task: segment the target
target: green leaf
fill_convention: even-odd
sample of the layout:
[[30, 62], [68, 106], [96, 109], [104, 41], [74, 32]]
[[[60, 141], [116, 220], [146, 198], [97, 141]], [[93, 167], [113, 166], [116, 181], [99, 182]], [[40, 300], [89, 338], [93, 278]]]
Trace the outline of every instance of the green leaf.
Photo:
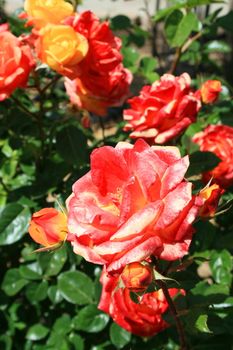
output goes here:
[[131, 22], [130, 18], [124, 15], [118, 15], [112, 18], [111, 19], [111, 28], [114, 30], [122, 30], [127, 29], [131, 27]]
[[214, 40], [212, 41], [207, 43], [203, 48], [205, 53], [213, 53], [218, 52], [225, 53], [229, 53], [231, 52], [231, 48], [229, 44], [227, 42], [219, 40]]
[[52, 253], [51, 254], [51, 258], [49, 262], [48, 266], [45, 272], [45, 275], [48, 276], [55, 276], [60, 272], [64, 265], [67, 259], [67, 254], [66, 249], [67, 248], [63, 247]]
[[69, 336], [69, 342], [73, 345], [75, 350], [84, 350], [84, 341], [82, 337], [72, 332]]
[[97, 309], [97, 305], [88, 305], [88, 306], [82, 309], [76, 317], [74, 317], [73, 322], [75, 329], [85, 331], [89, 333], [97, 333], [103, 330], [106, 326], [109, 320], [109, 316], [106, 314]]
[[7, 271], [5, 275], [3, 280], [2, 287], [3, 291], [9, 296], [13, 296], [17, 294], [24, 286], [28, 284], [28, 281], [22, 278], [21, 273], [20, 275], [19, 269], [14, 268]]
[[196, 14], [190, 11], [187, 15], [183, 15], [181, 11], [180, 10], [176, 10], [170, 14], [166, 21], [165, 25], [165, 29], [166, 37], [169, 43], [172, 47], [181, 47], [190, 35], [192, 31], [197, 31], [199, 26], [199, 23]]
[[221, 160], [213, 153], [211, 152], [204, 152], [199, 151], [192, 153], [190, 156], [190, 165], [187, 172], [186, 176], [191, 176], [203, 173], [203, 172], [211, 170], [217, 166]]
[[86, 162], [88, 157], [87, 150], [87, 139], [83, 132], [78, 128], [74, 126], [67, 126], [57, 133], [56, 140], [56, 144], [57, 150], [59, 154], [64, 160], [66, 162], [70, 164], [80, 165]]
[[165, 25], [164, 29], [166, 38], [169, 44], [172, 46], [173, 40], [176, 34], [177, 29], [184, 15], [183, 14], [181, 10], [175, 9], [174, 11], [170, 13], [168, 17], [166, 18]]
[[233, 10], [232, 10], [224, 16], [220, 17], [217, 21], [217, 24], [226, 30], [231, 31], [229, 32], [233, 32]]
[[45, 338], [49, 332], [49, 329], [46, 327], [40, 324], [36, 324], [29, 328], [29, 329], [26, 335], [26, 339], [33, 341], [37, 341]]
[[25, 208], [21, 205], [16, 203], [12, 203], [7, 205], [1, 212], [0, 215], [0, 245], [9, 245], [14, 243], [20, 240], [27, 230], [29, 221], [31, 216], [29, 209]]
[[24, 279], [34, 280], [41, 279], [42, 270], [41, 269], [38, 263], [39, 262], [34, 262], [36, 263], [27, 264], [29, 265], [24, 265], [20, 266], [19, 270], [21, 275]]
[[27, 286], [26, 291], [26, 296], [28, 299], [32, 304], [35, 303], [39, 302], [43, 300], [47, 297], [48, 286], [48, 282], [47, 281], [43, 281], [40, 283], [31, 283]]
[[139, 54], [134, 48], [130, 47], [124, 47], [123, 49], [122, 47], [122, 52], [124, 59], [123, 57], [124, 66], [128, 68], [133, 67], [135, 67], [137, 61], [139, 57]]
[[57, 287], [58, 286], [51, 286], [50, 288], [49, 286], [48, 292], [48, 296], [52, 303], [56, 304], [60, 303], [63, 298], [60, 292]]
[[56, 320], [53, 326], [53, 330], [59, 334], [60, 335], [65, 335], [70, 332], [71, 328], [71, 319], [69, 315], [64, 314], [59, 318]]
[[206, 333], [212, 333], [208, 327], [207, 323], [208, 317], [208, 315], [204, 314], [202, 315], [200, 315], [197, 319], [195, 323], [195, 327], [200, 331]]
[[128, 332], [116, 324], [114, 323], [113, 322], [110, 328], [110, 338], [113, 344], [116, 348], [121, 349], [130, 342], [131, 338], [131, 333]]
[[156, 58], [150, 57], [143, 57], [140, 62], [140, 67], [142, 71], [145, 75], [151, 72], [153, 72], [158, 65], [158, 62]]
[[81, 272], [77, 271], [69, 271], [61, 274], [58, 278], [58, 289], [62, 295], [68, 302], [80, 305], [90, 304], [93, 300], [94, 289], [94, 285], [92, 281], [88, 276]]

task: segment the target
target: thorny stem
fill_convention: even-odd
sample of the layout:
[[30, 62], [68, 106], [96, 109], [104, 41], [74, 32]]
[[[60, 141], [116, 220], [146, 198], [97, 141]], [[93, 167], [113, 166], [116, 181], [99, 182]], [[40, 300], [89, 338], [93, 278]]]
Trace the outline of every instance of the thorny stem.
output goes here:
[[180, 350], [188, 350], [187, 344], [186, 343], [184, 331], [183, 326], [180, 320], [174, 303], [169, 293], [167, 286], [165, 282], [161, 280], [157, 280], [156, 282], [159, 287], [161, 288], [168, 303], [170, 311], [175, 321], [178, 334], [180, 343]]

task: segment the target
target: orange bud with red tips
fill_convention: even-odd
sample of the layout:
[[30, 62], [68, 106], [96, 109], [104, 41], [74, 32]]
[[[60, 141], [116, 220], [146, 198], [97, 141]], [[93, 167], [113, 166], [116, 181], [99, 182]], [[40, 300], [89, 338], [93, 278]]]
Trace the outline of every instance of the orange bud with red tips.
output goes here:
[[200, 191], [200, 196], [204, 201], [204, 203], [199, 212], [200, 217], [205, 218], [212, 217], [215, 215], [220, 197], [224, 192], [224, 190], [220, 188], [218, 184], [214, 184], [209, 187], [207, 187]]
[[49, 249], [54, 247], [58, 245], [66, 240], [67, 232], [67, 218], [65, 214], [53, 208], [45, 208], [33, 214], [31, 220], [29, 228], [29, 233], [33, 240], [38, 243]]
[[125, 267], [121, 275], [121, 278], [126, 288], [127, 288], [133, 292], [141, 292], [147, 289], [147, 287], [151, 284], [152, 280], [152, 273], [151, 269], [149, 265], [144, 265], [138, 262], [134, 262], [125, 266]]
[[221, 82], [217, 80], [208, 80], [201, 86], [200, 91], [201, 98], [203, 103], [208, 104], [215, 102], [218, 98], [219, 94], [220, 93], [222, 89]]

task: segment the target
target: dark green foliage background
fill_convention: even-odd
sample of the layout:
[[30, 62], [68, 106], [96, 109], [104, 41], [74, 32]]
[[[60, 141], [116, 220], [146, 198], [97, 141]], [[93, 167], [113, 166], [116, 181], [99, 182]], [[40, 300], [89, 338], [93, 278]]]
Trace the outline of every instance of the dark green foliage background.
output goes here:
[[[74, 253], [68, 244], [55, 252], [34, 254], [33, 250], [39, 248], [32, 241], [27, 233], [30, 214], [44, 207], [57, 205], [56, 199], [63, 203], [71, 192], [72, 184], [89, 170], [89, 155], [94, 148], [104, 145], [114, 145], [118, 142], [127, 139], [127, 134], [122, 131], [121, 109], [111, 109], [108, 118], [103, 121], [102, 129], [114, 125], [114, 131], [103, 138], [96, 137], [99, 131], [98, 117], [92, 117], [94, 128], [84, 129], [81, 123], [81, 113], [70, 108], [61, 79], [43, 66], [37, 72], [41, 92], [35, 89], [15, 91], [14, 98], [0, 103], [0, 254], [1, 258], [0, 325], [0, 349], [13, 350], [107, 350], [119, 349], [138, 350], [179, 350], [178, 337], [174, 326], [150, 339], [142, 339], [130, 334], [112, 322], [107, 315], [97, 310], [101, 289], [99, 279], [101, 268], [88, 263]], [[183, 52], [176, 67], [177, 74], [189, 71], [197, 88], [203, 80], [212, 78], [221, 80], [224, 86], [223, 92], [217, 105], [203, 107], [196, 123], [189, 127], [177, 144], [183, 154], [190, 154], [191, 165], [187, 175], [194, 181], [196, 191], [202, 187], [198, 175], [203, 171], [213, 168], [219, 161], [213, 154], [200, 152], [191, 141], [192, 136], [209, 124], [223, 123], [233, 127], [232, 76], [231, 69], [233, 64], [231, 47], [233, 28], [233, 11], [223, 16], [218, 10], [209, 15], [207, 10], [212, 1], [187, 0], [183, 1], [173, 1], [171, 7], [155, 12], [147, 32], [124, 14], [110, 19], [112, 28], [123, 39], [124, 64], [136, 75], [132, 89], [138, 91], [143, 84], [151, 83], [170, 68], [175, 56], [175, 50], [182, 47], [192, 37], [201, 31], [202, 35]], [[230, 205], [233, 199], [233, 193], [231, 189], [223, 195], [222, 203], [228, 210], [211, 222], [198, 222], [189, 255], [179, 262], [173, 264], [169, 277], [176, 279], [187, 292], [185, 305], [178, 305], [182, 310], [180, 316], [185, 328], [188, 344], [192, 350], [231, 350], [233, 345], [233, 307], [232, 284], [233, 227], [232, 222], [233, 209]], [[143, 55], [143, 48], [157, 38], [158, 30], [166, 36], [167, 56], [151, 45], [152, 55]], [[22, 23], [13, 17], [8, 19], [15, 34], [21, 34], [24, 29]], [[193, 10], [199, 5], [206, 5], [206, 16], [201, 22]], [[185, 267], [181, 272], [175, 272], [175, 267], [183, 263]], [[164, 317], [173, 325], [172, 317], [168, 312]], [[36, 84], [32, 77], [30, 85]], [[47, 86], [53, 79], [54, 85]]]

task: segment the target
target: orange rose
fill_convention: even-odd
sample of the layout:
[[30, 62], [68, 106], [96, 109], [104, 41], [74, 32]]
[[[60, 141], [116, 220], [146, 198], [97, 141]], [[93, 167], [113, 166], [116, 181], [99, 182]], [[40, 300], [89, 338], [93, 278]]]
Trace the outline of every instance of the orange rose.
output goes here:
[[221, 82], [217, 80], [207, 80], [201, 87], [200, 92], [203, 103], [208, 104], [212, 103], [216, 101], [222, 89]]
[[29, 19], [28, 25], [34, 25], [38, 30], [47, 24], [58, 24], [64, 19], [69, 16], [73, 15], [73, 7], [70, 3], [63, 0], [25, 0], [24, 7]]
[[152, 281], [152, 274], [151, 269], [148, 265], [144, 265], [138, 262], [134, 262], [125, 266], [125, 267], [121, 275], [121, 278], [125, 286], [125, 287], [134, 292], [140, 292], [145, 291]]
[[9, 97], [14, 90], [19, 87], [25, 87], [30, 73], [32, 69], [35, 64], [31, 51], [28, 45], [24, 45], [21, 40], [8, 31], [8, 24], [0, 25], [0, 101], [1, 101]]
[[224, 190], [220, 188], [218, 184], [213, 184], [212, 186], [204, 188], [204, 189], [200, 191], [200, 196], [204, 201], [204, 203], [199, 212], [199, 215], [203, 218], [213, 217], [215, 214], [218, 204], [221, 195], [223, 194]]
[[76, 77], [79, 71], [78, 63], [83, 60], [86, 55], [88, 51], [88, 43], [84, 36], [74, 31], [72, 27], [65, 25], [47, 25], [40, 33], [40, 37], [39, 42], [37, 46], [38, 55], [40, 59], [54, 70], [61, 74], [73, 79]]
[[64, 213], [60, 212], [53, 208], [45, 208], [33, 214], [32, 217], [29, 228], [29, 233], [33, 240], [38, 243], [48, 248], [52, 246], [61, 242], [65, 241], [67, 234], [67, 219]]

